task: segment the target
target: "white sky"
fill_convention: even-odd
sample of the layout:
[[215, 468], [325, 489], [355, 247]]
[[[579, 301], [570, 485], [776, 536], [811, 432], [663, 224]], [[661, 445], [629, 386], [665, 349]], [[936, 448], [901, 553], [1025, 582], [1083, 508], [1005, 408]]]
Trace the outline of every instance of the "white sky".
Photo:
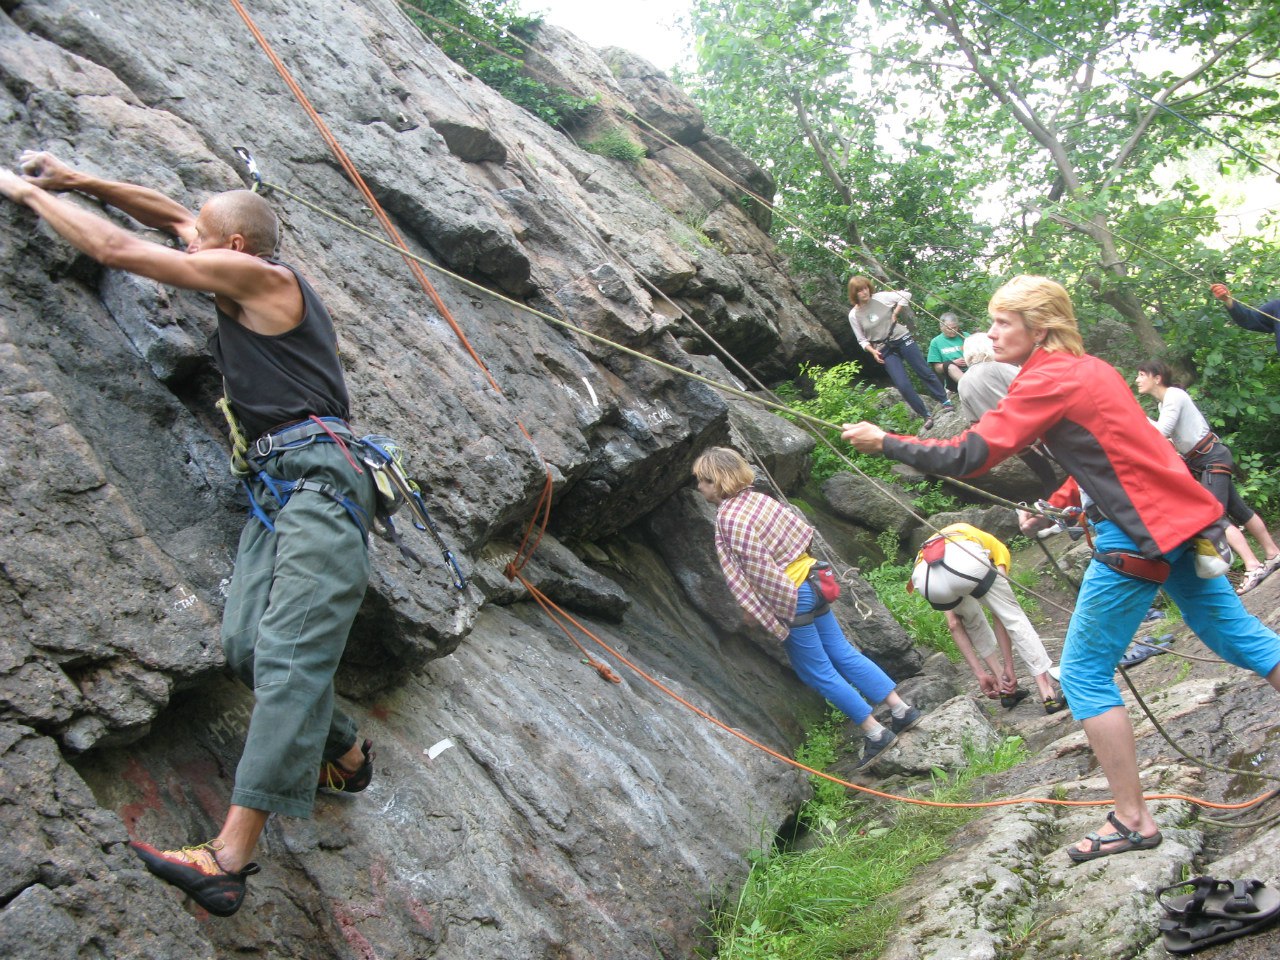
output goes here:
[[667, 72], [691, 54], [689, 45], [676, 25], [676, 20], [687, 16], [691, 0], [633, 0], [629, 3], [614, 3], [607, 0], [519, 0], [519, 7], [527, 14], [541, 13], [547, 21], [570, 31], [594, 47], [618, 46], [637, 54]]

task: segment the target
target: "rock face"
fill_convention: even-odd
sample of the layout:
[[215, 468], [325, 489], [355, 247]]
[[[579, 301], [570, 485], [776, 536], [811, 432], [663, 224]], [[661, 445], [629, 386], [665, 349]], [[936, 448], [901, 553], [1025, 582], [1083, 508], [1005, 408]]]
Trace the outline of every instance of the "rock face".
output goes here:
[[[284, 224], [281, 255], [308, 275], [335, 315], [358, 428], [399, 438], [471, 586], [457, 593], [425, 540], [406, 534], [428, 563], [416, 573], [375, 540], [373, 580], [336, 681], [344, 706], [379, 747], [375, 782], [362, 796], [322, 798], [313, 820], [272, 820], [244, 911], [219, 923], [186, 912], [176, 894], [140, 870], [123, 843], [132, 835], [172, 847], [213, 836], [224, 813], [252, 699], [224, 676], [217, 628], [244, 505], [226, 471], [224, 428], [212, 408], [221, 384], [203, 349], [214, 318], [209, 299], [98, 267], [13, 204], [0, 204], [0, 491], [5, 529], [0, 554], [0, 852], [9, 868], [0, 907], [0, 954], [16, 957], [575, 957], [689, 957], [707, 901], [744, 871], [744, 854], [795, 811], [807, 781], [679, 704], [657, 682], [744, 734], [788, 752], [800, 736], [799, 713], [821, 707], [772, 648], [747, 638], [717, 576], [709, 511], [687, 488], [691, 459], [708, 444], [746, 440], [788, 489], [804, 478], [811, 443], [768, 413], [734, 415], [719, 391], [587, 336], [586, 332], [681, 369], [710, 368], [714, 339], [765, 378], [839, 356], [834, 339], [796, 297], [779, 256], [734, 181], [768, 196], [770, 180], [731, 145], [708, 134], [691, 103], [647, 65], [619, 56], [616, 79], [599, 55], [561, 31], [543, 30], [538, 63], [602, 104], [591, 123], [651, 123], [630, 127], [652, 155], [635, 166], [593, 155], [504, 100], [441, 55], [388, 0], [352, 5], [299, 0], [252, 5], [256, 20], [414, 249], [476, 285], [432, 273], [440, 298], [502, 390], [496, 391], [396, 256], [278, 191], [271, 198]], [[323, 143], [229, 3], [86, 5], [32, 0], [0, 3], [0, 155], [43, 147], [94, 173], [153, 186], [194, 208], [212, 193], [243, 185], [233, 145], [251, 148], [267, 181], [365, 225], [372, 223]], [[555, 494], [549, 532], [523, 575], [609, 646], [590, 648], [622, 676], [608, 683], [505, 572], [549, 473]], [[844, 612], [849, 632], [905, 678], [922, 658], [854, 574], [862, 607]], [[574, 333], [518, 308], [520, 303], [576, 325]]]

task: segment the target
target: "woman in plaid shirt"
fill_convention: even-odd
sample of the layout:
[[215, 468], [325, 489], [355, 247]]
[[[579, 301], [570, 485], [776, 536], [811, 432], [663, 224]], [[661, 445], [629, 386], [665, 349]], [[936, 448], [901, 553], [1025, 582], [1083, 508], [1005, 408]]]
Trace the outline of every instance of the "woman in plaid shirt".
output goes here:
[[[808, 579], [816, 560], [806, 552], [815, 532], [800, 516], [766, 495], [750, 490], [755, 473], [742, 456], [730, 448], [712, 447], [699, 456], [692, 467], [700, 494], [717, 507], [715, 545], [728, 585], [748, 621], [758, 624], [783, 644], [792, 665], [801, 680], [861, 726], [866, 740], [859, 768], [867, 767], [901, 733], [916, 725], [922, 714], [898, 696], [893, 679], [846, 640], [838, 621]], [[874, 717], [869, 703], [887, 702], [891, 711], [890, 728], [885, 728]]]

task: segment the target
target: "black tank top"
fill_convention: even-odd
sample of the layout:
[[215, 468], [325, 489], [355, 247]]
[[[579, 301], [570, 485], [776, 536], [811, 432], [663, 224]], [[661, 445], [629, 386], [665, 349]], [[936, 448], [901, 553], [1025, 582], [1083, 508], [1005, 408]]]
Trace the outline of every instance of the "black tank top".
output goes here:
[[251, 331], [217, 309], [218, 328], [209, 338], [208, 347], [224, 379], [228, 396], [250, 442], [275, 427], [314, 416], [349, 417], [349, 398], [338, 354], [336, 335], [331, 317], [318, 294], [292, 265], [264, 257], [268, 263], [287, 267], [299, 283], [304, 305], [302, 321], [286, 333], [270, 336]]

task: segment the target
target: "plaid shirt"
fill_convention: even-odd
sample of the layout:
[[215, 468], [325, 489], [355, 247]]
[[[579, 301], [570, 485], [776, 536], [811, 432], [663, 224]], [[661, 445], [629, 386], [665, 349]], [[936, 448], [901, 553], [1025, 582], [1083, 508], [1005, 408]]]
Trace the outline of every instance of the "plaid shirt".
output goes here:
[[751, 619], [762, 625], [780, 642], [788, 636], [797, 605], [797, 587], [785, 573], [785, 568], [805, 553], [813, 535], [813, 529], [796, 513], [763, 494], [746, 489], [721, 502], [717, 511], [715, 543], [718, 557], [732, 594]]

